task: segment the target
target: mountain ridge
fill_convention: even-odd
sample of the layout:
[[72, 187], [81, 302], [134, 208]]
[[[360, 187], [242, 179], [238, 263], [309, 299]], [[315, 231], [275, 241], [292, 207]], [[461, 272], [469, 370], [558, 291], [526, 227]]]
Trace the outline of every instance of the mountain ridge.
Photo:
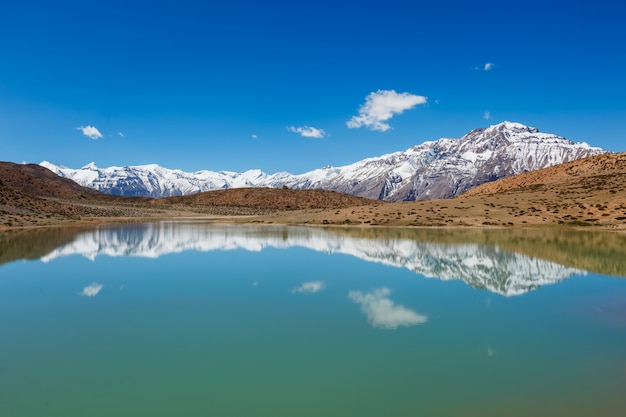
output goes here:
[[109, 194], [129, 196], [165, 197], [185, 195], [228, 188], [265, 187], [271, 188], [322, 189], [346, 193], [365, 198], [392, 201], [410, 201], [454, 197], [478, 185], [525, 172], [608, 152], [583, 142], [573, 142], [553, 134], [541, 133], [535, 128], [512, 122], [504, 122], [485, 128], [474, 129], [459, 139], [443, 138], [422, 143], [406, 150], [364, 159], [349, 165], [338, 167], [329, 166], [295, 175], [285, 172], [269, 174], [257, 169], [241, 172], [200, 170], [192, 173], [161, 167], [155, 164], [135, 166], [99, 168], [93, 162], [77, 170], [42, 161], [41, 165], [64, 177], [70, 178], [80, 184]]
[[521, 295], [545, 285], [554, 284], [575, 275], [583, 275], [587, 272], [548, 261], [501, 250], [497, 247], [473, 243], [449, 244], [416, 241], [409, 239], [370, 239], [351, 236], [324, 229], [277, 226], [222, 226], [200, 227], [192, 223], [153, 223], [122, 228], [101, 228], [81, 233], [72, 241], [52, 250], [40, 258], [44, 262], [49, 262], [57, 258], [78, 254], [94, 261], [99, 256], [130, 256], [156, 258], [172, 253], [178, 253], [190, 250], [204, 252], [240, 249], [257, 252], [268, 248], [283, 249], [299, 247], [328, 254], [338, 253], [352, 256], [367, 261], [409, 270], [425, 277], [444, 281], [461, 280], [471, 286], [507, 297]]

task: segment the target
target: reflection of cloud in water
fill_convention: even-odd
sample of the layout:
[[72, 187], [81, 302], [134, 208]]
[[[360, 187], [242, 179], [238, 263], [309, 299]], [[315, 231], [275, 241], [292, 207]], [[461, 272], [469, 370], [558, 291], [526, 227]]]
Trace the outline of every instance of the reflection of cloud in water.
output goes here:
[[356, 303], [360, 304], [361, 308], [368, 318], [368, 320], [375, 328], [394, 329], [403, 326], [413, 326], [427, 322], [427, 317], [419, 314], [401, 305], [396, 305], [389, 297], [390, 289], [384, 288], [375, 289], [367, 293], [363, 293], [359, 291], [350, 291], [348, 297]]
[[115, 256], [135, 256], [153, 258], [168, 254], [192, 250], [204, 252], [242, 249], [255, 252], [268, 248], [280, 248], [303, 247], [320, 252], [348, 254], [370, 262], [376, 262], [404, 268], [426, 277], [434, 277], [444, 280], [462, 279], [474, 288], [486, 289], [492, 292], [507, 296], [523, 294], [544, 285], [556, 283], [569, 277], [585, 272], [547, 261], [501, 250], [493, 246], [466, 243], [462, 244], [450, 244], [416, 241], [409, 239], [373, 239], [354, 237], [336, 233], [331, 230], [312, 228], [277, 226], [272, 227], [207, 225], [200, 223], [181, 223], [164, 222], [151, 224], [116, 227], [104, 227], [86, 231], [78, 235], [73, 242], [58, 248], [41, 258], [44, 263], [65, 255], [80, 254], [94, 261], [100, 255]]
[[92, 283], [84, 288], [80, 294], [80, 295], [90, 297], [94, 297], [100, 292], [103, 287], [103, 285], [98, 283]]
[[293, 289], [292, 288], [292, 293], [316, 293], [324, 290], [325, 286], [324, 282], [320, 281], [316, 281], [312, 282], [306, 282], [304, 283], [300, 286]]

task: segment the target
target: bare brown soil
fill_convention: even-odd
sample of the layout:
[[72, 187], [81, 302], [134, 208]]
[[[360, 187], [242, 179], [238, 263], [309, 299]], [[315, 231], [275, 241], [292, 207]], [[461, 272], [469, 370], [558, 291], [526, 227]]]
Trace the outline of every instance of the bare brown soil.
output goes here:
[[0, 184], [3, 184], [23, 193], [33, 196], [55, 198], [71, 200], [78, 200], [92, 198], [96, 198], [113, 201], [116, 197], [107, 195], [86, 187], [81, 186], [72, 180], [60, 177], [48, 169], [36, 164], [18, 164], [10, 162], [0, 162]]
[[310, 209], [343, 208], [384, 203], [333, 191], [319, 190], [303, 190], [260, 188], [237, 188], [198, 193], [193, 195], [152, 200], [154, 205], [185, 205], [219, 207], [242, 207], [275, 211], [288, 211]]
[[156, 200], [107, 196], [72, 184], [59, 183], [56, 176], [49, 178], [34, 168], [34, 174], [23, 169], [15, 173], [15, 164], [3, 166], [0, 172], [0, 229], [8, 228], [92, 222], [141, 221], [147, 219], [174, 218], [192, 218], [223, 222], [331, 225], [415, 227], [535, 227], [539, 226], [626, 230], [626, 153], [601, 155], [482, 185], [457, 198], [441, 200], [395, 203], [368, 200], [335, 192], [318, 190], [260, 189], [231, 189]]
[[307, 210], [295, 213], [277, 213], [263, 220], [269, 222], [296, 224], [343, 224], [369, 226], [470, 227], [521, 227], [554, 226], [586, 227], [612, 229], [626, 229], [626, 153], [600, 155], [532, 172], [482, 185], [456, 198], [415, 202], [396, 203], [324, 210]]

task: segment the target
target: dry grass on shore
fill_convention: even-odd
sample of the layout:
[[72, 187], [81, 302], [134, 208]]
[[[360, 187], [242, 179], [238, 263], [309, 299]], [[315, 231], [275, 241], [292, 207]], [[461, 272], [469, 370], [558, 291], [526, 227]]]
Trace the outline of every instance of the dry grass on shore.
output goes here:
[[92, 223], [191, 218], [219, 222], [329, 225], [415, 227], [583, 227], [598, 229], [626, 230], [626, 153], [601, 155], [482, 185], [461, 196], [452, 199], [397, 203], [374, 201], [330, 191], [315, 190], [263, 189], [233, 189], [202, 193], [190, 196], [162, 199], [128, 198], [108, 196], [50, 176], [46, 169], [35, 165], [16, 172], [16, 164], [0, 163], [0, 229], [80, 223]]

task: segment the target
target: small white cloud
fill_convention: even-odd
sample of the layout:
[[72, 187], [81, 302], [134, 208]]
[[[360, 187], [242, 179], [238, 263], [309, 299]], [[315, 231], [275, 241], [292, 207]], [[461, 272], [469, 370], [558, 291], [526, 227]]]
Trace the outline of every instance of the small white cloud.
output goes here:
[[494, 63], [490, 62], [486, 62], [482, 67], [476, 66], [473, 67], [474, 70], [479, 71], [489, 71], [494, 68]]
[[397, 305], [389, 298], [390, 290], [384, 287], [365, 293], [357, 291], [350, 291], [348, 295], [351, 300], [360, 305], [362, 310], [366, 315], [370, 323], [373, 327], [387, 329], [395, 329], [401, 326], [413, 326], [425, 323], [428, 317], [419, 314], [401, 305]]
[[103, 285], [98, 283], [92, 283], [84, 288], [80, 294], [81, 296], [94, 297], [100, 292], [103, 287]]
[[82, 126], [77, 128], [77, 130], [80, 130], [84, 136], [86, 136], [94, 140], [102, 138], [103, 136], [96, 127], [92, 126]]
[[252, 134], [251, 137], [252, 139], [256, 139], [259, 137], [255, 134]]
[[122, 132], [118, 132], [117, 135], [120, 137], [124, 138], [125, 136]]
[[291, 126], [286, 129], [292, 132], [302, 134], [300, 135], [304, 137], [319, 138], [323, 138], [328, 134], [322, 129], [320, 129], [313, 127], [306, 126], [300, 127]]
[[324, 282], [320, 281], [315, 281], [313, 282], [306, 282], [302, 284], [302, 285], [291, 290], [292, 293], [316, 293], [322, 291], [326, 288]]
[[489, 112], [488, 110], [484, 112], [483, 117], [485, 120], [489, 120], [491, 118], [490, 111]]
[[359, 109], [359, 115], [351, 118], [346, 123], [349, 128], [358, 128], [365, 126], [371, 130], [384, 132], [392, 128], [386, 121], [390, 119], [397, 114], [401, 114], [406, 110], [411, 109], [420, 104], [425, 104], [428, 97], [411, 94], [406, 92], [402, 93], [398, 93], [393, 90], [379, 90], [370, 94], [366, 97], [366, 101]]

